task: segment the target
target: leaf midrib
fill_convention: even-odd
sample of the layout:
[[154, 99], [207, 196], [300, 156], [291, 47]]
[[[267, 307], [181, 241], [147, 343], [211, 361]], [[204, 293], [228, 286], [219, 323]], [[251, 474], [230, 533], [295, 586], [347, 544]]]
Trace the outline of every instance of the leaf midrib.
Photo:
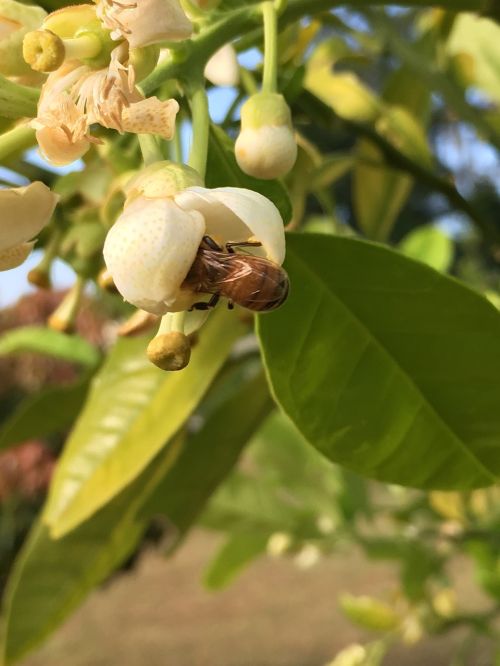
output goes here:
[[425, 393], [396, 358], [390, 352], [382, 342], [336, 292], [329, 288], [323, 279], [296, 251], [292, 250], [293, 256], [313, 279], [317, 283], [323, 288], [328, 298], [339, 303], [344, 309], [378, 347], [383, 354], [397, 367], [403, 378], [421, 397], [423, 404], [444, 426], [458, 446], [465, 454], [484, 474], [494, 482], [499, 480], [467, 446], [449, 423], [429, 401]]

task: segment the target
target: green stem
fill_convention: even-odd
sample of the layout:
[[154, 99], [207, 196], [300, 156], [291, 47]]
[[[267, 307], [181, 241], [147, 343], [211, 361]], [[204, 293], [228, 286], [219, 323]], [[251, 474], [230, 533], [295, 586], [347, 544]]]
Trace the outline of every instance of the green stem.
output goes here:
[[35, 134], [35, 130], [25, 125], [18, 125], [0, 136], [0, 160], [2, 162], [18, 153], [23, 151], [31, 147], [36, 144]]
[[192, 144], [188, 164], [197, 171], [203, 179], [205, 178], [209, 138], [210, 120], [208, 102], [205, 88], [203, 83], [200, 81], [188, 91], [192, 115]]
[[[242, 36], [259, 27], [262, 21], [262, 16], [258, 5], [251, 5], [235, 10], [191, 40], [186, 42], [188, 46], [185, 60], [167, 62], [160, 66], [141, 83], [141, 88], [145, 94], [150, 94], [164, 82], [178, 78], [185, 81], [190, 80], [193, 71], [200, 71], [209, 59], [221, 46]], [[288, 5], [280, 17], [279, 25], [281, 29], [305, 16], [309, 16], [333, 9], [344, 4], [341, 0], [289, 0]], [[454, 0], [454, 11], [467, 11], [494, 16], [497, 11], [495, 3], [488, 0]], [[439, 7], [449, 10], [449, 0], [399, 0], [398, 5], [408, 7]], [[377, 0], [351, 0], [350, 7], [365, 8], [382, 4], [393, 4]]]
[[36, 116], [37, 105], [40, 92], [36, 89], [15, 83], [0, 75], [0, 116], [7, 118], [14, 119]]
[[264, 67], [262, 85], [263, 92], [269, 93], [273, 93], [277, 91], [278, 47], [278, 28], [276, 8], [273, 0], [263, 2], [262, 8], [264, 27]]
[[147, 134], [139, 134], [139, 143], [145, 167], [157, 162], [163, 160], [163, 156], [155, 136]]

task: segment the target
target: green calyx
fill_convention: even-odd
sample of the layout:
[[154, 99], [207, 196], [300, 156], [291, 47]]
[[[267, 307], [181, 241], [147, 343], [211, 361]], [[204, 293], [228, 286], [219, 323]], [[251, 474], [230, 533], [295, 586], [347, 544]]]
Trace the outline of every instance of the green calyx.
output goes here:
[[104, 67], [109, 64], [111, 57], [111, 53], [119, 43], [111, 39], [110, 32], [101, 26], [97, 21], [94, 25], [84, 27], [76, 32], [75, 37], [76, 40], [87, 40], [87, 44], [94, 44], [95, 53], [88, 56], [83, 56], [80, 58], [83, 63], [91, 67], [96, 69]]
[[292, 128], [292, 120], [290, 110], [283, 96], [277, 93], [260, 92], [251, 96], [243, 106], [241, 110], [241, 129], [258, 129], [264, 126], [286, 126]]
[[145, 168], [128, 183], [125, 188], [127, 198], [126, 202], [128, 205], [131, 201], [139, 196], [144, 196], [150, 198], [165, 198], [174, 196], [188, 187], [197, 186], [202, 186], [203, 183], [197, 171], [189, 166], [168, 161], [156, 162]]

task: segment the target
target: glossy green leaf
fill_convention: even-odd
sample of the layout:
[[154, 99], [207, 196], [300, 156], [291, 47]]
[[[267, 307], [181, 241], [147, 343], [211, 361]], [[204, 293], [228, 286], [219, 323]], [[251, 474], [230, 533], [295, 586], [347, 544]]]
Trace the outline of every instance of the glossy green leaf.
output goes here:
[[32, 439], [44, 437], [56, 432], [63, 432], [75, 421], [81, 409], [86, 397], [90, 382], [90, 378], [84, 378], [70, 385], [51, 387], [25, 399], [0, 427], [0, 449]]
[[263, 375], [259, 373], [256, 377], [235, 387], [208, 416], [206, 421], [200, 430], [186, 439], [182, 450], [174, 466], [158, 488], [145, 510], [154, 515], [160, 513], [165, 516], [177, 532], [177, 542], [194, 522], [212, 494], [234, 467], [243, 449], [269, 412], [273, 404]]
[[431, 225], [426, 225], [413, 230], [401, 241], [399, 248], [406, 256], [423, 262], [435, 269], [440, 271], [445, 272], [449, 269], [453, 259], [453, 243], [449, 236], [442, 231], [438, 227]]
[[243, 532], [230, 535], [209, 566], [204, 575], [204, 582], [207, 587], [212, 590], [219, 590], [230, 584], [243, 568], [265, 552], [269, 536], [252, 532]]
[[206, 181], [206, 186], [212, 188], [224, 186], [243, 187], [260, 193], [270, 199], [278, 208], [285, 223], [289, 222], [292, 216], [292, 208], [287, 191], [280, 181], [274, 180], [268, 181], [254, 178], [243, 173], [236, 162], [233, 143], [229, 136], [219, 127], [211, 125]]
[[16, 563], [7, 588], [5, 606], [5, 623], [3, 649], [5, 665], [15, 662], [45, 639], [74, 609], [80, 605], [92, 588], [104, 580], [132, 553], [144, 531], [147, 522], [138, 518], [138, 512], [176, 456], [176, 446], [161, 453], [134, 482], [111, 502], [88, 521], [60, 540], [52, 540], [47, 528], [41, 522], [35, 525]]
[[500, 413], [497, 407], [500, 396], [500, 314], [485, 298], [456, 281], [384, 247], [358, 240], [304, 234], [289, 237], [287, 266], [293, 287], [288, 302], [271, 316], [259, 318], [259, 332], [265, 362], [276, 399], [309, 442], [331, 459], [373, 479], [422, 488], [466, 489], [494, 484], [500, 474]]
[[49, 526], [53, 537], [60, 537], [89, 517], [109, 501], [138, 475], [186, 421], [205, 393], [230, 352], [233, 343], [245, 328], [234, 314], [221, 308], [211, 316], [201, 332], [199, 341], [193, 350], [191, 361], [186, 369], [177, 373], [165, 373], [150, 364], [145, 353], [146, 341], [142, 339], [120, 341], [94, 382], [85, 408], [67, 444], [55, 474], [43, 520]]
[[87, 366], [94, 367], [99, 363], [100, 353], [96, 348], [78, 335], [68, 335], [45, 327], [25, 327], [9, 331], [0, 338], [0, 355], [12, 353], [33, 352], [46, 355]]

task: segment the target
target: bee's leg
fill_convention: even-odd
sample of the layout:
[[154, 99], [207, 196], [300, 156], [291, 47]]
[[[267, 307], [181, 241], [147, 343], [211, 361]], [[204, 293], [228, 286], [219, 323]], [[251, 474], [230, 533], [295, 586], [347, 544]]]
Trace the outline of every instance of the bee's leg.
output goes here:
[[229, 301], [227, 305], [227, 306], [229, 310], [233, 310], [234, 308], [234, 303], [231, 301]]
[[227, 252], [231, 254], [235, 252], [234, 248], [243, 247], [258, 247], [262, 245], [262, 243], [255, 241], [248, 241], [244, 242], [229, 242], [225, 244]]
[[202, 311], [210, 310], [216, 306], [220, 298], [220, 294], [213, 294], [208, 302], [198, 302], [192, 305], [189, 311], [197, 310]]
[[222, 247], [218, 245], [218, 244], [214, 239], [207, 235], [204, 235], [202, 239], [202, 243], [209, 249], [216, 251], [222, 251]]

